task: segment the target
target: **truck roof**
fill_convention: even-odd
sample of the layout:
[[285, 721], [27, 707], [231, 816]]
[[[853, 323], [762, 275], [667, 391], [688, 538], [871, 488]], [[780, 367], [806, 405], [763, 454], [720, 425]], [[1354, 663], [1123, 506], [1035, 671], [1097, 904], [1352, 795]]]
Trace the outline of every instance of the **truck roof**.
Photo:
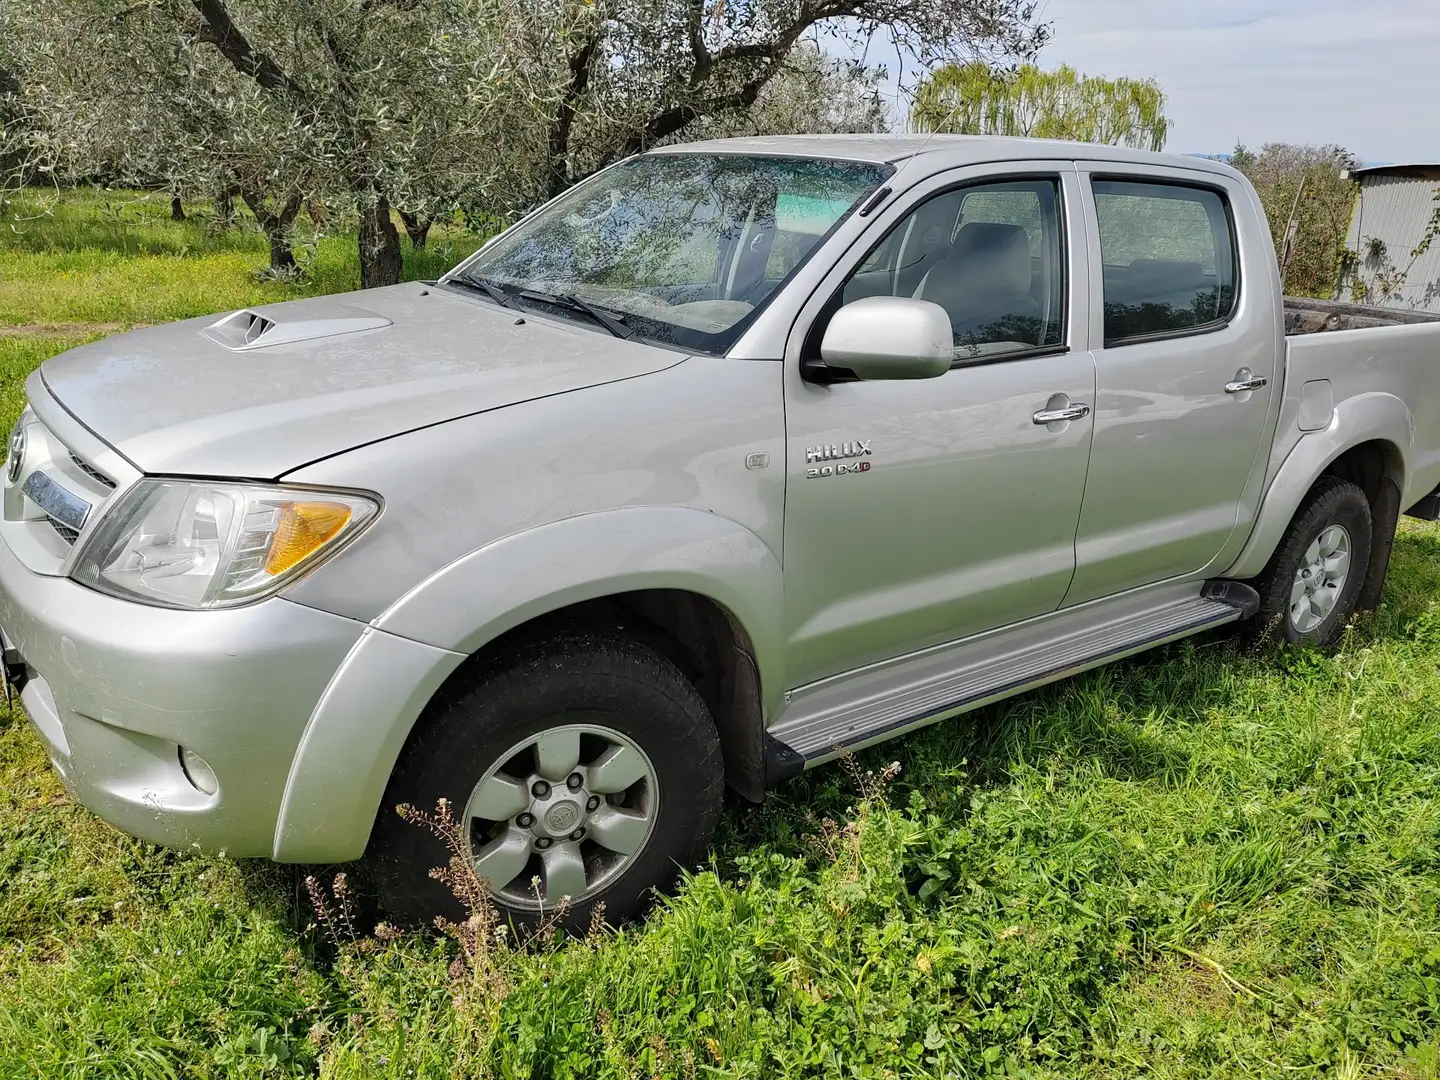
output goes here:
[[1204, 158], [1139, 150], [1123, 147], [1046, 139], [921, 133], [917, 134], [857, 134], [764, 136], [723, 139], [676, 144], [656, 149], [652, 153], [715, 153], [745, 155], [805, 157], [893, 164], [919, 155], [944, 156], [953, 167], [997, 161], [1049, 159], [1114, 161], [1120, 163], [1149, 164], [1234, 175], [1227, 164]]

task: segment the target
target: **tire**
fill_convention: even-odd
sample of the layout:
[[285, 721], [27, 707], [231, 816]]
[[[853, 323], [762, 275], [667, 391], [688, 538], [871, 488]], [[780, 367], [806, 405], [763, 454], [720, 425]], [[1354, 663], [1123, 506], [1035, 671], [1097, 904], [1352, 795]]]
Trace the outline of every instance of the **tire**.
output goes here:
[[[1262, 602], [1254, 624], [1257, 637], [1277, 643], [1331, 645], [1338, 639], [1354, 612], [1368, 572], [1373, 528], [1370, 505], [1363, 491], [1353, 483], [1325, 475], [1312, 488], [1261, 576], [1254, 582]], [[1343, 579], [1333, 575], [1340, 549], [1327, 551], [1337, 539], [1343, 539], [1346, 558]]]
[[502, 917], [523, 930], [564, 911], [558, 922], [576, 933], [589, 926], [599, 903], [608, 922], [619, 924], [644, 915], [657, 891], [671, 885], [679, 867], [692, 864], [706, 851], [724, 797], [721, 749], [712, 716], [695, 688], [672, 662], [646, 646], [617, 633], [576, 631], [500, 655], [448, 688], [432, 703], [394, 769], [367, 854], [385, 919], [405, 927], [432, 926], [437, 915], [459, 922], [468, 914], [449, 889], [429, 875], [449, 862], [450, 852], [434, 833], [398, 816], [399, 803], [432, 813], [443, 797], [467, 831], [478, 869], [491, 868], [490, 877], [507, 877], [523, 862], [523, 869], [507, 883], [490, 882], [490, 898]]

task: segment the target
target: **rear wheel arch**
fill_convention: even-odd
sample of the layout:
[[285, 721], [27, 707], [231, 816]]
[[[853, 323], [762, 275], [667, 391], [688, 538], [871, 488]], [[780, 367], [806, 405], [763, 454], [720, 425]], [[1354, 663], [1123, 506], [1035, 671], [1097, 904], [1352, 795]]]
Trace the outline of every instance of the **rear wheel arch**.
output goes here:
[[1405, 462], [1399, 447], [1389, 440], [1374, 439], [1349, 448], [1329, 463], [1322, 474], [1355, 484], [1365, 495], [1370, 505], [1372, 522], [1368, 565], [1356, 605], [1360, 611], [1372, 610], [1378, 605], [1387, 575], [1396, 529], [1402, 508], [1402, 495], [1405, 485]]
[[[1407, 405], [1393, 394], [1362, 394], [1338, 404], [1330, 427], [1301, 436], [1279, 464], [1271, 478], [1242, 551], [1220, 576], [1248, 581], [1262, 573], [1296, 516], [1302, 511], [1313, 488], [1322, 477], [1333, 476], [1357, 484], [1371, 502], [1377, 522], [1391, 520], [1390, 533], [1398, 513], [1388, 513], [1388, 501], [1399, 502], [1409, 479], [1407, 450], [1414, 428]], [[1376, 530], [1377, 539], [1386, 535], [1383, 527]], [[1367, 581], [1367, 595], [1374, 584]]]

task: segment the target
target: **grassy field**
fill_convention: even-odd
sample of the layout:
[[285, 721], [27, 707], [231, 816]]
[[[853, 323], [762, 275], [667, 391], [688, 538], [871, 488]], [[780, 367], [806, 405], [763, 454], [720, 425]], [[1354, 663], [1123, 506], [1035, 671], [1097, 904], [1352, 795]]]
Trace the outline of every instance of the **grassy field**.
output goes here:
[[[728, 809], [709, 869], [694, 876], [642, 926], [514, 950], [498, 938], [458, 951], [453, 943], [325, 929], [288, 868], [166, 852], [120, 835], [70, 802], [17, 709], [0, 719], [0, 1077], [530, 1077], [1162, 1077], [1440, 1078], [1440, 529], [1406, 524], [1382, 610], [1358, 622], [1339, 651], [1253, 656], [1225, 637], [1181, 644], [910, 737], [788, 784], [762, 809]], [[298, 285], [257, 285], [265, 254], [259, 237], [164, 221], [165, 204], [88, 194], [64, 199], [51, 217], [0, 227], [0, 407], [6, 427], [19, 408], [23, 375], [50, 353], [116, 328], [350, 285], [357, 275], [348, 241], [325, 238], [313, 251], [313, 277]], [[460, 251], [408, 256], [412, 276], [432, 273]]]

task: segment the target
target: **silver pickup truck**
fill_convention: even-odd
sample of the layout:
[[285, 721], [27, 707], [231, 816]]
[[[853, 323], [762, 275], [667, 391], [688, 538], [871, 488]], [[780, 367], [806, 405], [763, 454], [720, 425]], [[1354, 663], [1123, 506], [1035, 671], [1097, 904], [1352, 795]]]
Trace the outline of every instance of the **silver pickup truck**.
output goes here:
[[[1362, 328], [1290, 336], [1266, 220], [1247, 181], [1224, 164], [1103, 147], [990, 138], [865, 136], [752, 139], [668, 147], [615, 164], [534, 212], [439, 281], [269, 306], [117, 336], [48, 360], [28, 381], [29, 404], [10, 438], [0, 537], [0, 618], [6, 674], [74, 797], [123, 830], [167, 844], [312, 864], [367, 857], [390, 918], [420, 923], [454, 905], [428, 871], [448, 860], [443, 842], [395, 813], [446, 800], [498, 905], [522, 923], [563, 905], [569, 922], [629, 918], [706, 846], [727, 785], [751, 801], [804, 768], [1093, 666], [1243, 618], [1276, 639], [1328, 643], [1380, 595], [1398, 517], [1440, 515], [1440, 325], [1369, 312]], [[1343, 318], [1294, 308], [1295, 327], [1328, 330]]]

